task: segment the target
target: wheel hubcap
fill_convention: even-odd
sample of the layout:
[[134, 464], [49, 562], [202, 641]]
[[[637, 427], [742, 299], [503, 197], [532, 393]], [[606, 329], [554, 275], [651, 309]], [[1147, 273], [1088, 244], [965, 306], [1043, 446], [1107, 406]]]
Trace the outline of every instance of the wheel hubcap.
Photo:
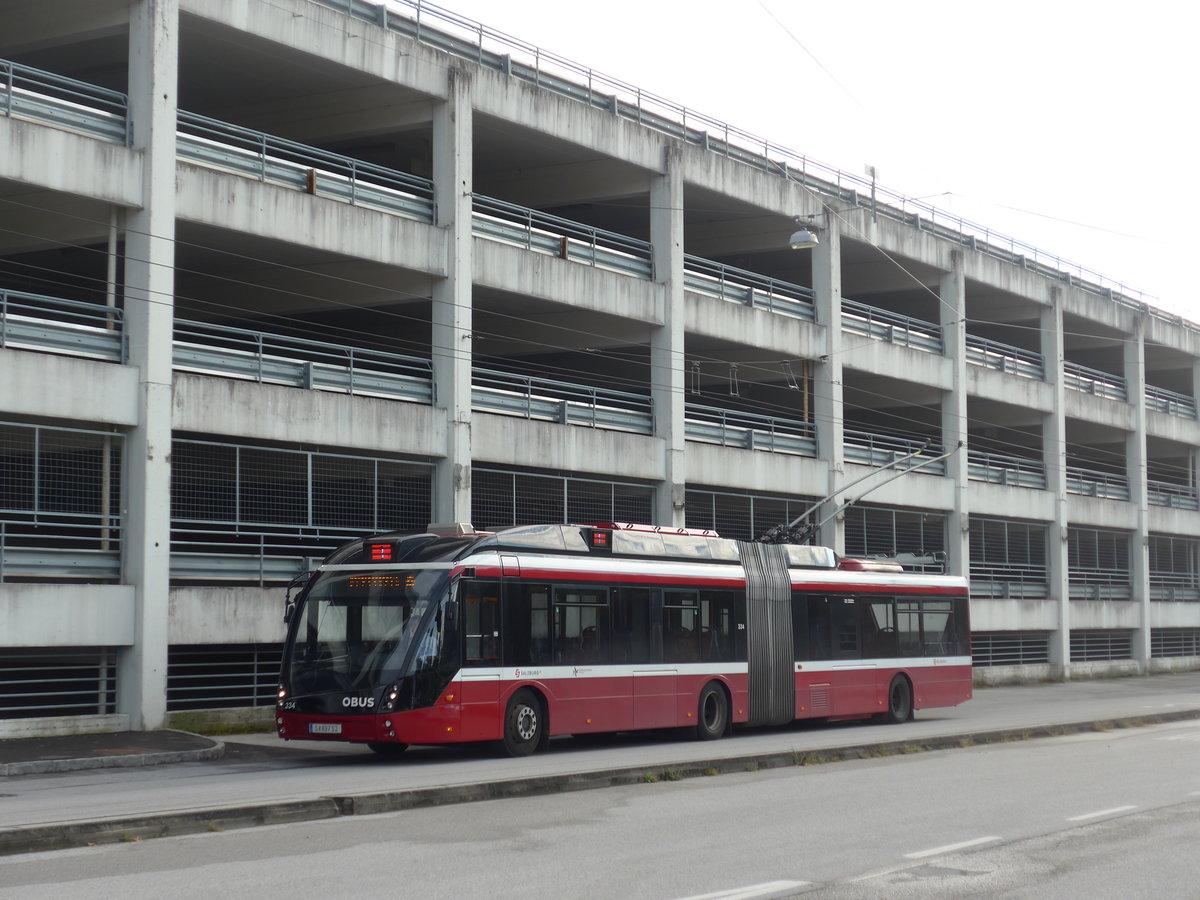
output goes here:
[[516, 730], [519, 737], [522, 741], [526, 741], [530, 740], [535, 736], [537, 728], [537, 719], [536, 712], [528, 706], [522, 706], [517, 710], [516, 721]]

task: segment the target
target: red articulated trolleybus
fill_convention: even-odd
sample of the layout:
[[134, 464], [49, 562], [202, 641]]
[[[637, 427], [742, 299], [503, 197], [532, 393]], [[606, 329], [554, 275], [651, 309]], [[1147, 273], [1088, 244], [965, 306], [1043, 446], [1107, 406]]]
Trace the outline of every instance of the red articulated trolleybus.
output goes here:
[[545, 747], [551, 735], [688, 727], [701, 739], [718, 739], [736, 725], [776, 725], [807, 718], [907, 721], [915, 709], [957, 705], [973, 696], [966, 579], [905, 573], [897, 564], [839, 558], [825, 547], [727, 540], [710, 531], [612, 524], [520, 526], [486, 534], [461, 525], [354, 540], [331, 554], [287, 606], [288, 631], [277, 703], [277, 730], [280, 738], [363, 743], [382, 755], [413, 745], [498, 740], [509, 755], [525, 755]]

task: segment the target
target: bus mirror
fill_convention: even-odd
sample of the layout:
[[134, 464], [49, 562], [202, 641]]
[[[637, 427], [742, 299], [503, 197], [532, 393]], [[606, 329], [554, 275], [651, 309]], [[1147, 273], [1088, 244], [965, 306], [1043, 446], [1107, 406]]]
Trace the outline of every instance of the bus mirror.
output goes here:
[[292, 579], [287, 588], [285, 599], [285, 605], [283, 621], [288, 624], [295, 610], [296, 596], [308, 582], [314, 573], [310, 571], [301, 574]]

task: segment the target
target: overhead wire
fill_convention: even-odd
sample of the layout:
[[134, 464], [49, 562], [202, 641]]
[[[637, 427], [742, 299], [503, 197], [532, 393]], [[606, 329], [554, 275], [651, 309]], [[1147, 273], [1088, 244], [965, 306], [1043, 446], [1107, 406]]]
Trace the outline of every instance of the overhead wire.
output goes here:
[[[857, 405], [850, 401], [843, 404], [843, 422], [853, 422], [855, 412], [863, 415], [863, 419], [870, 419], [879, 434], [890, 434], [897, 437], [912, 436], [928, 436], [927, 432], [916, 432], [912, 430], [911, 400], [898, 394], [886, 394], [877, 390], [860, 392], [877, 401], [893, 402], [899, 407], [906, 406], [907, 412], [891, 412], [872, 405]], [[374, 334], [326, 323], [316, 326], [311, 321], [271, 312], [255, 316], [252, 322], [267, 318], [288, 323], [300, 329], [313, 329], [313, 338], [326, 337], [330, 328], [352, 336], [377, 338]], [[1023, 445], [1008, 441], [1009, 449], [1028, 452], [1032, 443], [1041, 439], [1039, 434], [976, 418], [968, 420], [968, 426], [996, 428], [1015, 435], [1024, 433], [1030, 440]], [[795, 406], [741, 396], [739, 400], [740, 408], [749, 412], [757, 410], [767, 414], [790, 413], [795, 416]], [[355, 304], [270, 286], [270, 292], [308, 300], [316, 300], [344, 310], [362, 310]], [[779, 377], [786, 385], [787, 377], [781, 366], [778, 372], [769, 367], [767, 361], [737, 363], [748, 371]], [[246, 312], [245, 308], [221, 304], [208, 298], [190, 298], [195, 301], [241, 318]], [[267, 266], [278, 266], [278, 262], [244, 253], [216, 249], [220, 254], [228, 253], [236, 258]], [[579, 369], [543, 360], [539, 362], [545, 370], [578, 377]], [[538, 350], [568, 352], [577, 349], [566, 345], [553, 345], [539, 340], [529, 340], [527, 345]], [[428, 320], [388, 310], [371, 310], [408, 323], [428, 325]], [[348, 284], [375, 286], [371, 283], [327, 273], [316, 273], [318, 277]], [[730, 364], [727, 359], [716, 357], [699, 358], [693, 353], [693, 361], [710, 364], [718, 369], [727, 368]], [[215, 276], [210, 272], [204, 272], [205, 277], [216, 277], [231, 284], [242, 285], [262, 289], [262, 285], [222, 275]], [[614, 379], [632, 388], [645, 388], [644, 380], [632, 377], [611, 376], [610, 381]], [[562, 328], [563, 331], [593, 339], [599, 337], [599, 333], [575, 328]], [[70, 245], [86, 251], [104, 254], [108, 251], [85, 245]], [[760, 389], [790, 391], [790, 387], [759, 384]], [[191, 242], [181, 242], [190, 247], [213, 251], [211, 246]], [[526, 317], [511, 316], [521, 324], [534, 324], [537, 320]], [[185, 266], [176, 266], [178, 272], [198, 274]], [[935, 418], [940, 415], [940, 410], [930, 408], [930, 417]], [[897, 426], [879, 431], [887, 422], [892, 422]], [[816, 425], [822, 418], [814, 413], [811, 418]], [[653, 362], [648, 359], [643, 361], [648, 369], [653, 368]], [[1113, 462], [1122, 462], [1119, 454], [1112, 454]], [[428, 299], [425, 295], [409, 294], [411, 298]], [[820, 398], [814, 390], [812, 399], [814, 403]], [[941, 430], [937, 423], [931, 423], [934, 430]], [[992, 446], [1002, 443], [992, 440]], [[60, 246], [69, 246], [60, 240]], [[426, 346], [415, 342], [418, 347]], [[686, 386], [680, 390], [687, 392]]]

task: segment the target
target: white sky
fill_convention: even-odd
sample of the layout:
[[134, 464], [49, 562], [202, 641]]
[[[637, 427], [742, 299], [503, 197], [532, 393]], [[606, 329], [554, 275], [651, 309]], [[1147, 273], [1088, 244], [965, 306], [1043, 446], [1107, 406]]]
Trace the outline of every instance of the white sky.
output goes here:
[[1123, 283], [1160, 308], [1200, 322], [1200, 298], [1187, 229], [1199, 226], [1200, 196], [1192, 164], [1200, 128], [1200, 52], [1193, 43], [1200, 12], [1182, 0], [1151, 0], [1118, 4], [1109, 0], [1014, 0], [987, 4], [973, 0], [832, 0], [826, 3], [791, 0], [604, 0], [594, 3], [553, 0], [440, 0], [441, 7], [854, 175], [874, 164], [881, 187], [928, 202]]

